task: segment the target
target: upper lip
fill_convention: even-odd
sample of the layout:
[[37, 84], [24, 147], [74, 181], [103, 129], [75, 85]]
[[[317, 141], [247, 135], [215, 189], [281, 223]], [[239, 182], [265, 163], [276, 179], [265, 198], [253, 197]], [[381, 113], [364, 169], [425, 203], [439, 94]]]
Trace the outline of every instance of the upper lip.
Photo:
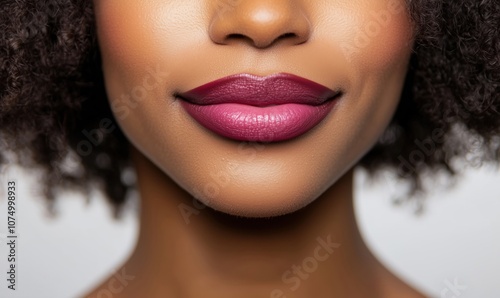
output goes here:
[[200, 86], [186, 92], [175, 94], [180, 98], [194, 104], [203, 105], [209, 105], [227, 103], [237, 103], [255, 106], [265, 106], [292, 103], [312, 105], [319, 105], [339, 95], [341, 91], [335, 91], [327, 87], [307, 79], [292, 74], [284, 73], [279, 73], [264, 77], [243, 73], [225, 77]]

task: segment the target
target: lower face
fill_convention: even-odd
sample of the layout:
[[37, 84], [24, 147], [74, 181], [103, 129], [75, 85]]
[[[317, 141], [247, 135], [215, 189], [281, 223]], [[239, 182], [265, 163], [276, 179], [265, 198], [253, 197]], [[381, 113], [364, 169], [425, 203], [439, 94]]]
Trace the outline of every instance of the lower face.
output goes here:
[[[317, 199], [359, 161], [375, 143], [388, 124], [398, 103], [408, 66], [412, 45], [412, 25], [404, 0], [356, 0], [320, 1], [298, 0], [294, 1], [244, 0], [187, 1], [181, 0], [93, 0], [107, 94], [116, 119], [131, 143], [169, 177], [188, 193], [214, 209], [239, 216], [260, 217], [280, 215], [296, 211]], [[296, 115], [300, 123], [308, 123], [310, 116], [317, 120], [303, 131], [288, 135], [279, 131], [276, 122], [260, 124], [266, 134], [266, 142], [255, 142], [255, 127], [240, 120], [217, 131], [217, 118], [225, 115], [207, 113], [205, 107], [198, 118], [188, 111], [185, 98], [178, 95], [224, 77], [241, 74], [263, 77], [284, 73], [295, 75], [339, 92], [327, 112], [319, 116]], [[236, 104], [231, 112], [236, 114], [248, 111], [265, 114], [263, 108]], [[232, 133], [241, 123], [244, 132]], [[279, 97], [271, 83], [268, 91]], [[212, 127], [200, 121], [200, 117], [211, 123]], [[268, 138], [276, 130], [276, 138]], [[286, 91], [282, 91], [283, 98], [287, 98]], [[292, 121], [287, 129], [297, 124]], [[260, 98], [249, 98], [256, 102]]]

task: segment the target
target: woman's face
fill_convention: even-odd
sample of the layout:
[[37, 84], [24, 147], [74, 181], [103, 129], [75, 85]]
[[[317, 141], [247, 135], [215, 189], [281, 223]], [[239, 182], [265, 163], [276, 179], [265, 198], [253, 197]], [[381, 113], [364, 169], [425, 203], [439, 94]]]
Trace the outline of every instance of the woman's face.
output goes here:
[[[175, 0], [94, 0], [99, 41], [103, 62], [103, 69], [108, 97], [118, 123], [132, 144], [186, 191], [208, 206], [230, 214], [257, 217], [285, 214], [297, 210], [315, 200], [351, 168], [374, 144], [389, 122], [398, 103], [412, 47], [412, 25], [403, 0], [339, 0], [335, 1], [285, 0], [203, 0], [197, 1]], [[248, 78], [251, 82], [226, 79], [223, 85], [210, 84], [199, 89], [197, 105], [211, 103], [211, 107], [197, 106], [187, 98], [178, 95], [221, 78], [245, 73], [237, 78]], [[293, 102], [324, 94], [327, 90], [336, 93], [335, 98], [328, 98], [328, 109], [305, 104], [286, 105], [286, 100]], [[228, 106], [216, 106], [217, 100], [241, 100], [241, 91], [247, 88], [249, 94], [262, 87], [264, 91], [248, 98], [244, 104], [223, 102]], [[299, 84], [297, 79], [282, 74], [292, 74], [324, 86], [324, 90], [313, 83]], [[263, 97], [269, 102], [267, 108], [262, 106]], [[274, 75], [264, 83], [264, 77]], [[296, 94], [286, 90], [299, 90]]]

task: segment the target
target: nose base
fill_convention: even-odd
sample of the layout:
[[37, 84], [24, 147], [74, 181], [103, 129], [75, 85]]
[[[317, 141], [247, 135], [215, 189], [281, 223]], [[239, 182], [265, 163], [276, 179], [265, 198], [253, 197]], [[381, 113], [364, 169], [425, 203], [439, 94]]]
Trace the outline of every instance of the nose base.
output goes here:
[[214, 16], [209, 27], [209, 36], [214, 43], [221, 45], [230, 45], [238, 43], [244, 43], [257, 48], [267, 48], [279, 43], [284, 43], [288, 45], [297, 45], [305, 43], [309, 39], [311, 32], [311, 25], [309, 19], [299, 6], [289, 1], [280, 1], [258, 0], [247, 1], [237, 0], [230, 5], [215, 8]]

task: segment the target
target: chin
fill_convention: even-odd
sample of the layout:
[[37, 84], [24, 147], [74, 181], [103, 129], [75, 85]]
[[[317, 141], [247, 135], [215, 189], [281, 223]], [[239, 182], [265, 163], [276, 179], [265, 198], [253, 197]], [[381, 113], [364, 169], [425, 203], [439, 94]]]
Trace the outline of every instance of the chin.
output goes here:
[[268, 197], [256, 200], [252, 197], [240, 197], [237, 201], [230, 197], [218, 197], [208, 202], [202, 202], [216, 211], [229, 215], [247, 218], [265, 218], [281, 216], [295, 212], [303, 208], [314, 200], [295, 199], [291, 200], [289, 198], [277, 197]]
[[203, 204], [216, 211], [230, 215], [248, 218], [264, 218], [280, 216], [296, 212], [310, 204], [322, 194], [309, 184], [308, 187], [303, 188], [297, 187], [298, 188], [290, 187], [289, 183], [282, 183], [270, 185], [262, 184], [258, 186], [247, 185], [242, 187], [234, 186], [217, 189], [217, 193], [210, 195], [204, 195], [197, 191], [191, 191], [189, 192]]

